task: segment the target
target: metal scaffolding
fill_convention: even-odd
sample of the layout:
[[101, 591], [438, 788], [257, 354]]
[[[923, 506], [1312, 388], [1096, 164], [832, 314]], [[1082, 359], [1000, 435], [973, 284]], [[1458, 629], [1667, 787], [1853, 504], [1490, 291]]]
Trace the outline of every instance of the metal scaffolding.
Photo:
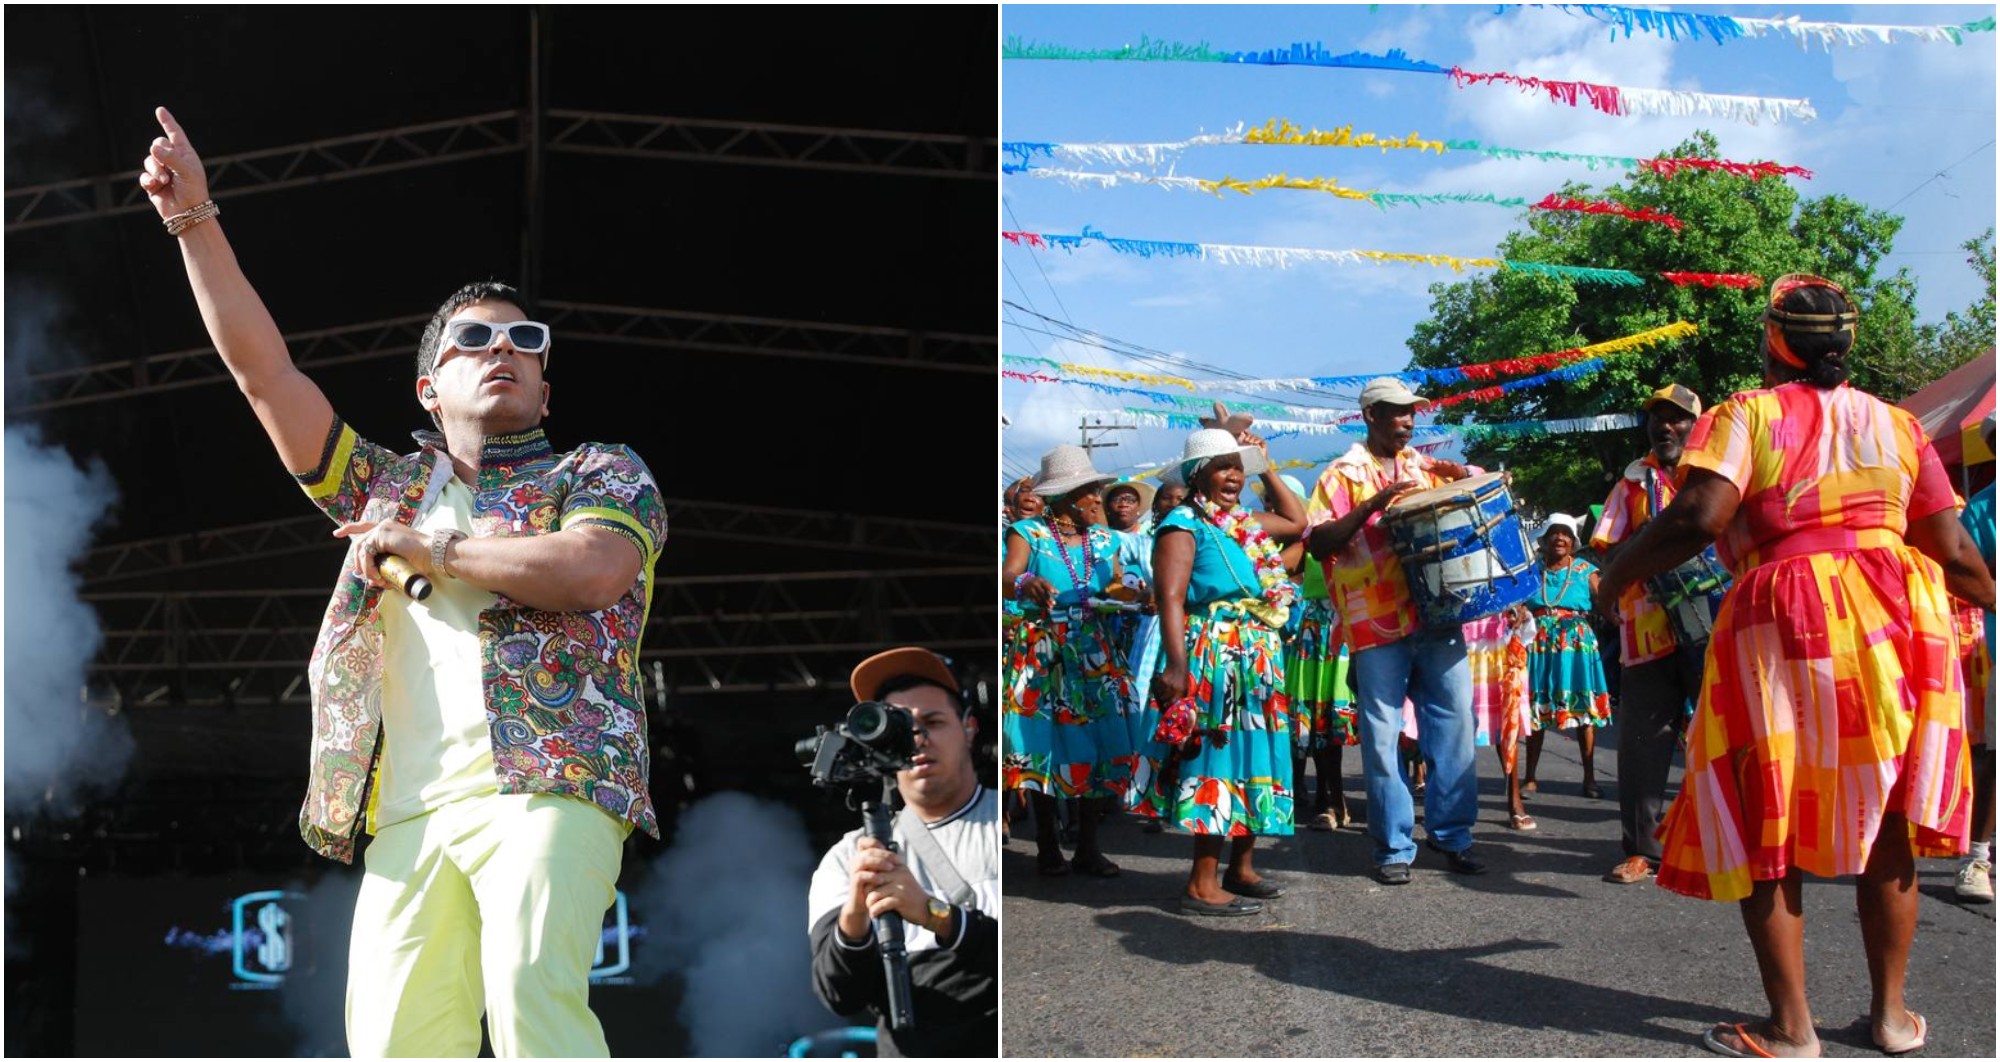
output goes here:
[[[552, 109], [543, 113], [544, 151], [644, 159], [672, 159], [907, 176], [997, 180], [997, 142], [990, 139], [893, 131], [844, 129]], [[529, 146], [533, 113], [518, 109], [205, 158], [210, 187], [217, 192], [237, 196], [519, 152]], [[5, 192], [6, 232], [149, 210], [151, 206], [131, 171], [10, 189]]]
[[[675, 695], [839, 688], [858, 659], [889, 645], [912, 644], [969, 656], [978, 671], [989, 671], [997, 617], [987, 564], [948, 567], [698, 576], [658, 579], [641, 659], [651, 687]], [[149, 704], [234, 706], [308, 704], [305, 670], [329, 591], [318, 588], [169, 591], [87, 591], [82, 598], [99, 613], [105, 639], [86, 679], [92, 700], [120, 711], [144, 712]]]
[[[994, 536], [990, 528], [933, 521], [884, 519], [818, 511], [682, 500], [668, 501], [669, 541], [692, 538], [920, 559], [963, 565], [991, 560]], [[311, 552], [323, 553], [331, 566], [345, 550], [345, 544], [328, 538], [326, 516], [311, 512], [297, 517], [103, 545], [88, 552], [79, 566], [85, 588], [102, 591], [124, 581], [175, 572], [249, 563], [276, 557]]]
[[[537, 307], [559, 336], [668, 349], [891, 365], [912, 369], [991, 374], [998, 356], [994, 337], [947, 333], [543, 300]], [[214, 347], [206, 347], [29, 373], [26, 386], [10, 389], [9, 413], [24, 413], [135, 397], [197, 386], [233, 382]], [[429, 316], [419, 315], [286, 334], [284, 338], [296, 366], [303, 370], [414, 354]]]

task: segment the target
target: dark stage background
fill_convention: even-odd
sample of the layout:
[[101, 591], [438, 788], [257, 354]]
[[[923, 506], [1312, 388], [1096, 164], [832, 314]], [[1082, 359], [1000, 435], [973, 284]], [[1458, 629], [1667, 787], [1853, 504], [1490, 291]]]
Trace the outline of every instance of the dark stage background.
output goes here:
[[[7, 886], [6, 1053], [284, 1054], [339, 1050], [335, 912], [354, 875], [312, 854], [296, 836], [310, 734], [303, 668], [343, 551], [285, 473], [208, 345], [179, 260], [134, 179], [164, 103], [204, 157], [232, 244], [302, 365], [364, 436], [400, 448], [424, 421], [411, 384], [417, 335], [440, 300], [469, 279], [516, 281], [555, 329], [548, 433], [559, 451], [589, 439], [628, 442], [647, 461], [669, 500], [671, 525], [645, 645], [656, 798], [672, 832], [709, 793], [750, 793], [704, 825], [716, 837], [762, 828], [758, 843], [711, 848], [703, 899], [675, 892], [670, 847], [635, 836], [626, 859], [633, 968], [595, 991], [614, 1053], [668, 1055], [701, 1049], [680, 1006], [692, 975], [662, 969], [664, 925], [685, 938], [691, 921], [770, 923], [804, 947], [803, 893], [745, 911], [733, 883], [791, 881], [797, 865], [743, 870], [770, 848], [824, 849], [854, 815], [809, 787], [791, 745], [846, 709], [845, 673], [861, 656], [893, 644], [927, 644], [949, 655], [984, 704], [996, 671], [991, 472], [997, 461], [994, 317], [997, 93], [995, 9], [688, 8], [6, 9]], [[100, 464], [117, 500], [65, 518], [27, 456]], [[281, 988], [237, 975], [238, 962], [285, 964]], [[101, 642], [69, 624], [73, 586]], [[78, 652], [88, 671], [27, 677]]]

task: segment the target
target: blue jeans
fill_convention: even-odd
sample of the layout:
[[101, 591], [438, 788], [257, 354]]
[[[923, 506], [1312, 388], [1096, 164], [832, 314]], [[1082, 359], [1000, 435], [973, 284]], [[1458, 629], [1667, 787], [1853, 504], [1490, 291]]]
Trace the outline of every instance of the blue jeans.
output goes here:
[[1447, 851], [1463, 851], [1471, 846], [1471, 829], [1477, 814], [1478, 781], [1474, 757], [1471, 681], [1463, 632], [1422, 630], [1398, 641], [1353, 653], [1352, 666], [1359, 698], [1358, 711], [1365, 790], [1368, 798], [1367, 832], [1375, 844], [1374, 860], [1377, 865], [1414, 862], [1414, 807], [1399, 768], [1398, 745], [1405, 696], [1415, 704], [1421, 756], [1427, 768], [1425, 813], [1428, 836]]

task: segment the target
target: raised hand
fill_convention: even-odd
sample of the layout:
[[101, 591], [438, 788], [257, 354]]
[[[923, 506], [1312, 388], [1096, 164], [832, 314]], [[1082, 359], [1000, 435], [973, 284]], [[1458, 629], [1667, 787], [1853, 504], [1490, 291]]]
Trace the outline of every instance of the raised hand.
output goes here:
[[144, 162], [139, 182], [162, 219], [187, 211], [210, 198], [205, 171], [185, 132], [165, 107], [158, 107], [154, 114], [166, 135], [154, 139]]

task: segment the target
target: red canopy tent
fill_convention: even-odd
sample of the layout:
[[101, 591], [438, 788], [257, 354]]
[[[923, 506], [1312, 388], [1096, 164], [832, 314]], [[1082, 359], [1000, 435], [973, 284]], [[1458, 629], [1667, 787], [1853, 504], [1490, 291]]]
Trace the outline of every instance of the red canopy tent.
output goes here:
[[1962, 479], [1966, 466], [1994, 460], [1994, 453], [1985, 446], [1979, 430], [1982, 420], [1995, 409], [1995, 349], [1991, 346], [1984, 352], [1906, 398], [1898, 405], [1917, 416], [1944, 464], [1958, 474], [1954, 478]]

